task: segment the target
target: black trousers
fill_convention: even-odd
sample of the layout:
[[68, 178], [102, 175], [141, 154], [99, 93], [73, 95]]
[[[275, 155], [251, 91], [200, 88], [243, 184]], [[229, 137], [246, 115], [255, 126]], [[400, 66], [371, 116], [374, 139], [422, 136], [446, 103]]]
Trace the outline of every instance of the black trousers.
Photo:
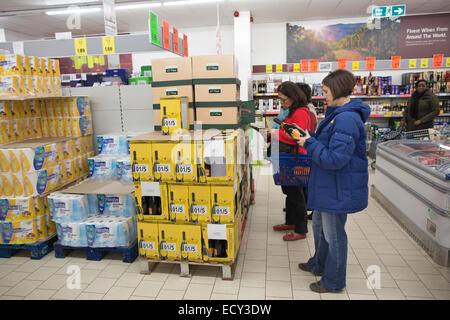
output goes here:
[[304, 191], [304, 187], [296, 186], [281, 186], [283, 192], [286, 196], [286, 225], [295, 225], [295, 232], [301, 234], [306, 234], [308, 231], [307, 224], [307, 220], [306, 199]]

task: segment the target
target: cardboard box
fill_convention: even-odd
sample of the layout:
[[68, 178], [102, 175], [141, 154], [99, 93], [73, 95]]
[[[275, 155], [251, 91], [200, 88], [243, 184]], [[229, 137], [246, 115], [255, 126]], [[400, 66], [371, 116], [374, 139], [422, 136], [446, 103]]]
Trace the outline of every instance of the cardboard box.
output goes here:
[[190, 222], [195, 223], [212, 223], [211, 208], [211, 185], [188, 185], [189, 196]]
[[213, 262], [226, 262], [231, 263], [235, 262], [239, 247], [239, 227], [237, 223], [235, 224], [202, 224], [202, 236], [204, 249], [203, 260]]
[[135, 199], [137, 207], [137, 217], [138, 221], [169, 220], [170, 215], [169, 214], [168, 190], [167, 184], [164, 183], [140, 181], [142, 182], [134, 182]]
[[159, 257], [159, 240], [158, 236], [159, 232], [157, 223], [141, 222], [137, 222], [138, 230], [138, 240], [139, 256], [143, 258], [158, 259]]
[[187, 97], [188, 101], [192, 106], [194, 101], [194, 88], [192, 84], [192, 81], [188, 80], [189, 81], [167, 82], [152, 82], [153, 104], [159, 106], [161, 98], [176, 98]]
[[181, 242], [179, 238], [180, 237], [179, 232], [179, 226], [174, 224], [164, 223], [158, 223], [159, 237], [159, 251], [161, 260], [180, 260], [181, 254], [180, 250], [180, 246]]
[[235, 62], [234, 55], [207, 55], [203, 56], [193, 56], [192, 59], [193, 79], [216, 78], [235, 78], [237, 75], [237, 70]]
[[223, 83], [219, 80], [216, 82], [212, 81], [207, 83], [199, 84], [201, 82], [195, 82], [194, 86], [195, 102], [227, 102], [236, 101], [240, 99], [240, 90], [237, 79], [230, 79], [232, 83]]
[[178, 228], [179, 233], [180, 245], [181, 261], [203, 261], [202, 252], [202, 237], [201, 226], [191, 225], [179, 225]]
[[237, 189], [234, 185], [223, 186], [215, 185], [211, 185], [211, 199], [212, 207], [211, 211], [213, 223], [226, 224], [231, 224], [235, 223], [236, 219], [237, 205], [239, 201]]
[[189, 193], [188, 186], [184, 185], [170, 184], [168, 185], [169, 205], [170, 220], [173, 222], [190, 222], [189, 201]]
[[[196, 107], [196, 123], [198, 124], [201, 122], [203, 129], [217, 128], [218, 129], [238, 129], [240, 121], [240, 116], [239, 107], [236, 103], [235, 105], [225, 106], [221, 105], [218, 107]], [[211, 104], [214, 105], [214, 103]]]
[[152, 62], [153, 81], [164, 81], [185, 80], [192, 79], [192, 65], [190, 57], [182, 57], [178, 58], [152, 59], [151, 64]]
[[132, 165], [132, 175], [134, 181], [153, 181], [153, 177], [152, 164], [153, 163], [152, 156], [152, 147], [151, 142], [147, 141], [130, 141], [130, 149]]

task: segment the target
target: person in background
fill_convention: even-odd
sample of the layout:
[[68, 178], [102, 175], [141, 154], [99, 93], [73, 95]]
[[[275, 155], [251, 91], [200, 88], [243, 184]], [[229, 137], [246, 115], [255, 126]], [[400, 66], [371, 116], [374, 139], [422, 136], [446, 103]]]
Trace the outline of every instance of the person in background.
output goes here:
[[435, 94], [428, 88], [428, 84], [426, 80], [418, 80], [415, 84], [415, 92], [412, 94], [404, 111], [400, 126], [406, 126], [406, 131], [412, 131], [426, 129], [434, 127], [434, 118], [439, 115], [440, 109], [439, 104], [439, 100]]
[[[280, 224], [273, 227], [275, 231], [286, 231], [291, 230], [291, 232], [283, 236], [283, 240], [288, 241], [292, 241], [306, 238], [307, 228], [307, 220], [306, 201], [304, 196], [303, 187], [299, 186], [281, 186], [283, 192], [286, 196], [285, 211], [286, 209], [286, 217], [285, 224]], [[310, 124], [310, 115], [307, 106], [307, 99], [305, 95], [295, 83], [288, 81], [282, 83], [278, 88], [278, 96], [283, 109], [289, 110], [289, 114], [284, 121], [285, 123], [294, 124], [303, 129], [311, 129]], [[275, 146], [279, 146], [279, 153], [293, 153], [298, 147], [298, 152], [302, 154], [306, 154], [305, 149], [298, 146], [296, 140], [292, 138], [282, 129], [270, 129], [270, 134], [272, 138], [271, 146], [274, 145], [274, 140], [277, 140]], [[272, 153], [277, 153], [277, 150], [272, 149]]]
[[[284, 121], [289, 114], [289, 108], [284, 109], [282, 105], [279, 113], [277, 117], [280, 121]], [[280, 129], [280, 125], [274, 122], [272, 124], [272, 128], [275, 129]]]
[[361, 99], [349, 100], [355, 84], [355, 76], [347, 70], [336, 70], [328, 74], [322, 81], [325, 98], [328, 105], [325, 117], [319, 125], [316, 132], [296, 139], [306, 150], [312, 159], [308, 189], [308, 200], [307, 207], [314, 210], [312, 225], [314, 237], [315, 251], [314, 256], [306, 263], [302, 263], [298, 265], [301, 270], [310, 272], [317, 276], [321, 275], [321, 280], [310, 284], [310, 289], [316, 293], [339, 292], [346, 286], [346, 272], [348, 244], [345, 226], [348, 214], [364, 210], [368, 204], [368, 162], [366, 152], [366, 133], [364, 124], [370, 115], [370, 107], [362, 103]]
[[[315, 108], [315, 107], [312, 103], [312, 90], [310, 86], [308, 84], [304, 83], [297, 83], [300, 89], [304, 92], [308, 102], [308, 108], [310, 112], [311, 126], [311, 132], [315, 132], [317, 127], [318, 120], [317, 119], [317, 114]], [[307, 215], [307, 220], [312, 220], [312, 216], [313, 212], [312, 210], [311, 213]], [[304, 192], [306, 201], [307, 203], [307, 187], [304, 187]]]

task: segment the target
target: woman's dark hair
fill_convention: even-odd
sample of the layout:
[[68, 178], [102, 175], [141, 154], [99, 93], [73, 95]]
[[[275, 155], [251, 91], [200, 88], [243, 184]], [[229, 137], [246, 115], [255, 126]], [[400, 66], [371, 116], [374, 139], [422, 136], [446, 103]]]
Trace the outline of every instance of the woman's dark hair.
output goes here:
[[312, 90], [310, 86], [308, 84], [304, 83], [297, 83], [297, 84], [299, 87], [304, 93], [307, 99], [307, 101], [309, 104], [312, 100]]
[[288, 81], [281, 83], [278, 87], [277, 91], [282, 93], [284, 95], [289, 98], [293, 101], [292, 105], [289, 108], [289, 116], [297, 109], [301, 107], [307, 107], [308, 102], [306, 96], [303, 92], [298, 86], [298, 85], [293, 82], [289, 81]]
[[354, 75], [350, 72], [346, 70], [339, 69], [329, 73], [322, 81], [322, 84], [330, 88], [332, 94], [334, 99], [343, 98], [341, 97], [346, 97], [352, 94], [356, 81]]
[[419, 84], [419, 83], [424, 82], [428, 88], [428, 82], [426, 80], [422, 79], [419, 80], [415, 82], [415, 86], [413, 87], [417, 88]]

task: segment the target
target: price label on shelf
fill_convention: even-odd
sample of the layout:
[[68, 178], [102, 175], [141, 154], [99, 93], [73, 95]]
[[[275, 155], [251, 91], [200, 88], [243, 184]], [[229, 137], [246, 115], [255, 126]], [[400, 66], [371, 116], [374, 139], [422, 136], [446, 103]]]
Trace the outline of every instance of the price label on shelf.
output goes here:
[[114, 54], [115, 52], [115, 41], [113, 36], [109, 36], [105, 37], [102, 37], [103, 53], [106, 54]]
[[272, 65], [266, 65], [266, 73], [272, 73], [273, 71]]
[[75, 51], [76, 55], [87, 55], [87, 51], [86, 38], [76, 38], [75, 40], [74, 38], [74, 43]]
[[347, 59], [345, 58], [339, 58], [338, 61], [338, 69], [343, 69], [343, 70], [347, 69]]
[[423, 68], [428, 68], [428, 58], [423, 58], [425, 59], [421, 59], [421, 63], [420, 67]]
[[352, 61], [352, 70], [359, 70], [359, 61]]
[[433, 57], [433, 68], [442, 68], [443, 66], [443, 54], [434, 54]]
[[366, 57], [366, 70], [375, 70], [375, 67], [376, 57]]
[[310, 72], [318, 72], [319, 70], [319, 60], [317, 59], [311, 59], [309, 62], [310, 66], [309, 64]]
[[450, 58], [446, 58], [446, 67], [450, 67]]
[[[293, 72], [300, 72], [300, 64], [294, 64], [293, 67]], [[449, 60], [448, 58], [447, 61]]]
[[310, 70], [310, 63], [309, 65], [310, 60], [304, 59], [306, 60], [301, 60], [301, 72], [309, 72]]
[[417, 60], [415, 59], [410, 59], [409, 62], [409, 68], [411, 69], [415, 69], [417, 65]]
[[281, 64], [277, 64], [276, 67], [276, 72], [279, 73], [283, 72], [283, 65]]
[[391, 69], [400, 69], [401, 60], [401, 56], [391, 56]]

